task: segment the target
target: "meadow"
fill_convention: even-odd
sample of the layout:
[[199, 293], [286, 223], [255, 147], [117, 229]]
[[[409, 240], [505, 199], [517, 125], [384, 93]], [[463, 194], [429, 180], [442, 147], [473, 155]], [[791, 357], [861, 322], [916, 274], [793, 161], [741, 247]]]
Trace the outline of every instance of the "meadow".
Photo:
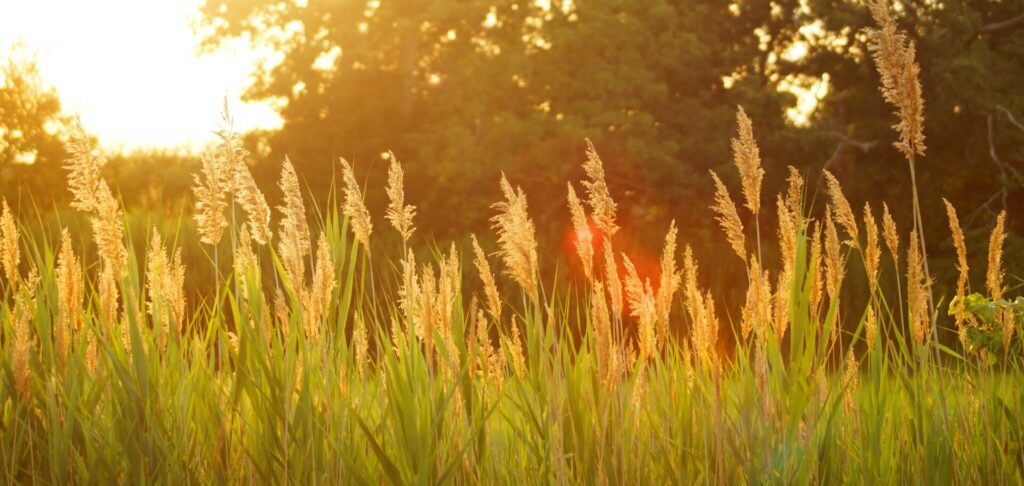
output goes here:
[[[988, 239], [987, 268], [968, 268], [968, 251], [953, 202], [945, 202], [959, 270], [955, 296], [934, 296], [917, 190], [904, 201], [915, 208], [912, 227], [898, 227], [885, 204], [852, 208], [837, 178], [825, 171], [822, 200], [808, 197], [820, 175], [789, 171], [787, 191], [774, 197], [760, 194], [764, 172], [751, 119], [738, 107], [732, 146], [740, 187], [730, 187], [714, 172], [715, 199], [704, 210], [721, 224], [722, 237], [746, 272], [746, 302], [730, 310], [703, 283], [726, 262], [702, 261], [684, 242], [687, 230], [671, 223], [656, 270], [649, 273], [616, 248], [621, 222], [598, 148], [588, 142], [583, 181], [567, 181], [567, 223], [572, 222], [576, 270], [558, 286], [543, 279], [527, 193], [510, 173], [494, 183], [493, 234], [472, 235], [467, 246], [431, 244], [417, 227], [415, 201], [405, 201], [402, 164], [389, 153], [387, 187], [364, 187], [349, 161], [339, 160], [340, 190], [321, 206], [313, 205], [289, 159], [283, 160], [278, 188], [257, 188], [226, 105], [218, 144], [204, 154], [189, 213], [178, 221], [150, 221], [143, 241], [132, 240], [121, 201], [101, 175], [102, 156], [79, 128], [68, 143], [67, 183], [78, 222], [53, 231], [41, 219], [17, 218], [5, 200], [0, 223], [2, 354], [0, 385], [0, 475], [5, 483], [542, 484], [842, 483], [1019, 484], [1024, 480], [1024, 373], [1021, 357], [1024, 304], [1003, 272], [1004, 214]], [[871, 3], [878, 28], [867, 33], [886, 99], [895, 108], [896, 149], [906, 158], [908, 179], [927, 169], [921, 93], [914, 50], [881, 3]], [[384, 189], [391, 203], [383, 217], [368, 213], [363, 195]], [[200, 272], [213, 277], [201, 296], [188, 294], [184, 282]], [[867, 305], [847, 305], [840, 290], [856, 283]], [[208, 258], [186, 268], [182, 247], [201, 250]], [[952, 322], [956, 342], [939, 341], [940, 322]], [[400, 237], [400, 248], [375, 244], [384, 231]], [[985, 274], [984, 289], [970, 288], [970, 270]], [[271, 209], [263, 191], [280, 191], [283, 204]], [[864, 283], [846, 278], [855, 269], [866, 276]]]

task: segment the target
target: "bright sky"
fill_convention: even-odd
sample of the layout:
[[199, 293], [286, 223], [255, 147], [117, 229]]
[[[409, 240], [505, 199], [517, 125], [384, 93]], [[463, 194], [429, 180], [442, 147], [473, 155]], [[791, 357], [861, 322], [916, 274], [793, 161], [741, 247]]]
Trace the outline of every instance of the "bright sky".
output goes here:
[[197, 58], [198, 40], [193, 34], [189, 20], [196, 17], [201, 0], [0, 0], [0, 54], [12, 43], [20, 41], [37, 54], [43, 81], [57, 88], [65, 112], [79, 114], [86, 130], [98, 136], [106, 149], [132, 149], [150, 146], [197, 148], [211, 139], [211, 131], [217, 128], [223, 96], [228, 96], [236, 128], [241, 131], [257, 127], [274, 128], [281, 122], [273, 110], [265, 104], [241, 104], [239, 96], [249, 82], [252, 67], [259, 57], [254, 51], [237, 46]]

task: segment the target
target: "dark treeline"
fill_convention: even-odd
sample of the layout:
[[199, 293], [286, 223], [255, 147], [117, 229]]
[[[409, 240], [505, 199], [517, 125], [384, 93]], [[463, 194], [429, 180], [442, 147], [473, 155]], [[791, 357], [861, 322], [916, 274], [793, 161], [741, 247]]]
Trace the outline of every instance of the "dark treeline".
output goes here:
[[[592, 140], [605, 162], [611, 191], [619, 203], [623, 249], [654, 258], [671, 219], [704, 262], [714, 262], [710, 286], [724, 289], [743, 275], [743, 267], [726, 249], [710, 213], [712, 168], [737, 188], [728, 141], [735, 135], [735, 107], [742, 104], [752, 119], [766, 169], [765, 204], [772, 206], [791, 164], [806, 176], [817, 215], [824, 197], [818, 190], [822, 167], [834, 172], [857, 211], [869, 200], [877, 211], [885, 200], [904, 231], [909, 232], [911, 207], [907, 166], [892, 146], [894, 117], [878, 91], [878, 76], [869, 59], [862, 28], [871, 24], [867, 9], [857, 1], [581, 0], [539, 5], [529, 1], [424, 0], [326, 1], [207, 0], [196, 28], [207, 50], [239, 38], [280, 51], [283, 62], [258, 72], [247, 98], [280, 102], [283, 129], [248, 135], [254, 175], [274, 205], [281, 162], [288, 154], [312, 196], [323, 200], [331, 192], [339, 156], [352, 161], [360, 178], [365, 178], [370, 209], [378, 219], [383, 215], [386, 168], [382, 154], [391, 149], [406, 167], [407, 200], [418, 206], [419, 243], [461, 241], [471, 232], [487, 233], [501, 170], [526, 190], [540, 234], [542, 259], [549, 271], [574, 260], [553, 257], [569, 250], [565, 181], [581, 179], [586, 137]], [[924, 87], [927, 154], [919, 163], [919, 182], [936, 283], [955, 281], [950, 238], [940, 198], [947, 197], [960, 211], [974, 268], [983, 268], [987, 235], [999, 210], [1008, 211], [1007, 265], [1011, 279], [1024, 274], [1022, 163], [1024, 159], [1024, 1], [911, 1], [896, 4], [897, 20], [915, 42]], [[39, 89], [38, 76], [30, 66], [10, 62], [0, 92], [0, 179], [8, 199], [66, 197], [52, 181], [61, 175], [60, 125], [65, 122], [56, 93]], [[167, 154], [112, 156], [106, 171], [128, 205], [166, 205], [187, 194], [195, 159]], [[786, 114], [798, 101], [786, 86], [808, 86], [824, 77], [827, 91], [803, 124]], [[377, 237], [397, 240], [380, 219]], [[33, 165], [16, 162], [26, 152], [36, 153]], [[761, 227], [775, 228], [768, 210]]]

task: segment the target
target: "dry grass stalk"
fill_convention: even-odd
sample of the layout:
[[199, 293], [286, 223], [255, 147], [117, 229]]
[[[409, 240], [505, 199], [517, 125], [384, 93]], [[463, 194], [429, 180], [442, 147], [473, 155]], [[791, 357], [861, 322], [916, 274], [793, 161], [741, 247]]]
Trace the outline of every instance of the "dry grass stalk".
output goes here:
[[354, 328], [352, 338], [352, 349], [354, 362], [360, 379], [365, 379], [369, 357], [369, 346], [367, 330], [365, 323], [360, 313], [356, 313]]
[[[419, 280], [416, 269], [417, 263], [412, 249], [407, 249], [406, 254], [402, 261], [402, 285], [399, 291], [398, 300], [398, 304], [404, 318], [404, 338], [408, 339], [412, 332], [415, 326], [414, 322], [419, 304]], [[392, 338], [398, 338], [397, 335]]]
[[865, 317], [864, 330], [865, 328], [865, 339], [868, 348], [872, 348], [877, 341], [878, 333], [878, 324], [876, 315], [873, 306], [868, 306]]
[[761, 186], [764, 173], [759, 154], [759, 149], [753, 136], [751, 120], [740, 105], [737, 110], [737, 138], [730, 140], [735, 164], [739, 172], [746, 206], [755, 216], [759, 213], [760, 203]]
[[921, 345], [925, 343], [930, 332], [930, 318], [928, 308], [929, 283], [925, 277], [923, 268], [922, 257], [917, 237], [916, 230], [913, 230], [908, 241], [907, 272], [907, 281], [909, 312], [909, 319], [915, 340]]
[[610, 316], [605, 291], [601, 282], [596, 282], [592, 289], [591, 295], [590, 318], [593, 328], [595, 343], [595, 348], [598, 366], [598, 372], [606, 386], [611, 384], [612, 380], [609, 374], [610, 362], [613, 358], [614, 349]]
[[495, 278], [491, 270], [486, 254], [480, 246], [474, 233], [471, 237], [474, 253], [474, 262], [484, 287], [484, 294], [486, 302], [486, 309], [495, 323], [501, 323], [501, 301]]
[[612, 312], [617, 319], [621, 319], [623, 312], [623, 289], [617, 266], [615, 256], [609, 239], [605, 238], [603, 241], [605, 276], [608, 294]]
[[235, 195], [236, 201], [247, 215], [248, 219], [246, 224], [253, 240], [260, 244], [266, 244], [270, 239], [270, 223], [271, 211], [262, 193], [257, 186], [254, 179], [244, 161], [240, 161], [236, 164], [235, 181], [236, 190]]
[[109, 267], [110, 277], [116, 280], [123, 278], [127, 267], [127, 252], [123, 244], [124, 231], [121, 207], [107, 184], [100, 176], [101, 157], [93, 153], [92, 145], [79, 123], [73, 125], [69, 140], [64, 146], [70, 155], [64, 166], [69, 170], [68, 183], [74, 199], [71, 205], [75, 209], [92, 214], [91, 223], [99, 253], [105, 268]]
[[826, 180], [836, 221], [842, 226], [849, 236], [853, 246], [859, 247], [859, 233], [856, 218], [848, 201], [843, 193], [840, 183], [827, 169], [823, 171]]
[[[788, 327], [789, 317], [789, 297], [794, 277], [799, 233], [792, 209], [793, 203], [778, 196], [777, 201], [777, 208], [779, 228], [778, 234], [780, 251], [782, 259], [782, 267], [777, 279], [775, 303], [774, 330], [777, 339], [781, 339]], [[799, 219], [799, 211], [795, 215]], [[791, 191], [795, 189], [791, 187]]]
[[227, 99], [225, 96], [221, 114], [223, 125], [221, 129], [215, 132], [220, 141], [216, 149], [217, 164], [221, 166], [220, 171], [228, 177], [227, 189], [248, 216], [247, 224], [252, 238], [259, 244], [266, 244], [270, 238], [270, 209], [262, 193], [258, 188], [246, 162], [249, 152], [243, 148], [242, 140], [234, 128], [233, 120], [230, 114]]
[[324, 232], [321, 232], [317, 242], [316, 255], [316, 265], [314, 269], [311, 285], [305, 295], [305, 307], [307, 314], [305, 325], [306, 336], [310, 339], [318, 339], [321, 334], [321, 330], [328, 316], [335, 288], [337, 284], [335, 276], [335, 264], [330, 246]]
[[499, 212], [491, 220], [498, 236], [499, 254], [504, 262], [507, 274], [517, 282], [532, 302], [539, 303], [538, 286], [538, 269], [537, 246], [533, 221], [529, 217], [526, 197], [521, 188], [514, 189], [502, 173], [501, 186], [505, 200], [492, 205]]
[[526, 366], [522, 340], [518, 326], [513, 323], [511, 326], [511, 337], [505, 341], [504, 345], [505, 349], [504, 352], [510, 359], [513, 365], [513, 369], [517, 377], [521, 379], [525, 376]]
[[715, 197], [715, 203], [711, 207], [716, 214], [716, 219], [724, 231], [728, 241], [736, 254], [745, 262], [747, 261], [747, 255], [745, 247], [745, 239], [743, 231], [743, 226], [738, 214], [737, 209], [730, 196], [728, 190], [714, 171], [710, 171], [716, 188]]
[[404, 172], [400, 163], [393, 153], [388, 151], [390, 161], [388, 173], [388, 180], [386, 190], [389, 202], [385, 217], [400, 234], [405, 244], [415, 230], [413, 222], [416, 211], [415, 205], [404, 205]]
[[[1003, 267], [1003, 249], [1006, 238], [1005, 226], [1006, 212], [1005, 210], [998, 215], [996, 225], [990, 236], [986, 278], [986, 287], [992, 300], [1002, 300], [1006, 289], [1004, 283], [1005, 271]], [[1008, 349], [1014, 332], [1014, 317], [1005, 315], [1009, 312], [1005, 309], [1000, 309], [997, 314], [997, 318], [1003, 325], [1004, 348]]]
[[18, 285], [20, 257], [19, 234], [16, 221], [8, 204], [5, 197], [2, 202], [3, 209], [2, 216], [0, 216], [0, 266], [2, 266], [4, 274], [8, 281], [8, 287], [16, 291]]
[[969, 267], [967, 259], [967, 253], [964, 235], [955, 209], [949, 201], [943, 198], [949, 225], [957, 255], [957, 265], [958, 275], [956, 295], [956, 299], [960, 304], [957, 308], [955, 314], [955, 321], [961, 343], [966, 346], [967, 344], [967, 329], [965, 323], [966, 321], [963, 306], [963, 300], [966, 296], [969, 273]]
[[585, 211], [576, 194], [571, 182], [569, 182], [567, 199], [575, 234], [575, 247], [582, 264], [585, 276], [589, 282], [594, 282], [593, 269], [593, 234], [590, 229]]
[[214, 152], [208, 151], [203, 154], [201, 172], [193, 175], [194, 183], [193, 190], [196, 208], [195, 218], [200, 239], [204, 243], [216, 246], [222, 237], [224, 231], [229, 225], [224, 213], [228, 203], [227, 197], [231, 182], [227, 169]]
[[887, 204], [883, 202], [883, 236], [887, 247], [896, 267], [899, 267], [899, 234], [897, 230], [896, 225], [892, 217]]
[[845, 261], [841, 253], [841, 244], [830, 210], [826, 207], [825, 226], [825, 288], [831, 304], [835, 307], [833, 324], [830, 339], [834, 339], [840, 322], [839, 294], [841, 285], [845, 275]]
[[32, 326], [32, 321], [35, 311], [39, 278], [36, 270], [32, 269], [23, 286], [17, 290], [12, 315], [13, 321], [11, 327], [13, 334], [11, 338], [13, 344], [11, 369], [13, 374], [15, 389], [23, 400], [31, 399], [31, 374], [30, 361], [33, 347]]
[[239, 235], [238, 246], [235, 252], [234, 261], [234, 266], [236, 277], [239, 281], [240, 285], [240, 291], [243, 299], [249, 301], [253, 296], [249, 294], [249, 278], [255, 278], [258, 285], [260, 274], [260, 269], [259, 260], [252, 246], [252, 239], [247, 229], [243, 227]]
[[781, 341], [788, 329], [790, 318], [789, 306], [790, 300], [790, 293], [792, 282], [792, 274], [788, 274], [784, 271], [777, 275], [773, 306], [774, 313], [772, 319], [772, 329], [776, 340]]
[[278, 208], [282, 215], [279, 232], [278, 250], [289, 281], [296, 293], [301, 296], [305, 280], [305, 260], [311, 251], [311, 239], [304, 206], [296, 174], [290, 160], [286, 157], [283, 164], [279, 185], [284, 196], [284, 205]]
[[858, 363], [854, 355], [851, 351], [847, 356], [843, 380], [846, 384], [844, 391], [844, 410], [847, 415], [853, 415], [854, 409], [855, 399], [859, 382]]
[[344, 196], [343, 213], [347, 216], [354, 235], [366, 252], [370, 253], [369, 238], [373, 228], [369, 213], [365, 205], [360, 187], [355, 177], [353, 169], [346, 159], [340, 158], [343, 180], [345, 185]]
[[58, 293], [58, 309], [60, 317], [60, 324], [55, 328], [56, 343], [62, 367], [66, 364], [66, 358], [75, 335], [80, 331], [83, 324], [82, 310], [84, 295], [84, 284], [80, 259], [75, 255], [68, 228], [62, 230], [61, 242], [57, 258], [56, 277]]
[[675, 259], [677, 230], [674, 219], [666, 235], [661, 260], [661, 270], [658, 288], [655, 296], [659, 350], [668, 342], [669, 334], [670, 317], [673, 297], [681, 282], [680, 274], [677, 272]]
[[[683, 280], [684, 306], [690, 319], [691, 333], [690, 339], [693, 345], [693, 352], [702, 366], [710, 366], [714, 361], [715, 357], [714, 346], [717, 341], [718, 327], [714, 301], [710, 292], [703, 295], [698, 286], [698, 266], [693, 257], [691, 248], [687, 246], [684, 251], [683, 270]], [[687, 358], [689, 353], [684, 353]]]
[[174, 254], [172, 261], [165, 251], [162, 238], [159, 233], [154, 229], [146, 258], [146, 272], [148, 296], [148, 312], [152, 317], [154, 325], [161, 326], [162, 330], [159, 334], [159, 345], [161, 350], [165, 349], [167, 338], [173, 331], [175, 338], [179, 337], [185, 318], [185, 310], [186, 304], [184, 290], [184, 281], [185, 271], [180, 247]]
[[800, 221], [802, 213], [802, 205], [804, 185], [804, 181], [799, 172], [792, 166], [787, 166], [789, 174], [787, 178], [786, 206], [790, 214], [790, 218], [795, 222]]
[[878, 288], [879, 280], [878, 282], [881, 255], [881, 251], [879, 239], [879, 230], [869, 203], [865, 203], [863, 220], [864, 222], [866, 239], [863, 251], [864, 265], [873, 297]]
[[823, 294], [824, 276], [823, 263], [824, 265], [824, 256], [822, 244], [822, 234], [821, 225], [815, 222], [810, 232], [811, 238], [811, 250], [810, 275], [812, 280], [809, 298], [810, 308], [817, 311], [821, 303]]
[[605, 178], [603, 164], [592, 142], [587, 138], [587, 160], [582, 164], [589, 180], [582, 182], [588, 196], [588, 203], [591, 207], [594, 221], [600, 230], [608, 237], [614, 235], [619, 229], [615, 221], [617, 205], [611, 197]]
[[622, 254], [624, 268], [626, 272], [625, 287], [626, 294], [630, 305], [631, 315], [638, 319], [638, 336], [639, 358], [644, 361], [653, 358], [658, 348], [658, 341], [655, 328], [657, 317], [657, 307], [655, 295], [649, 280], [641, 281], [633, 263], [626, 255]]
[[915, 59], [915, 47], [897, 27], [885, 0], [868, 0], [867, 4], [879, 29], [866, 29], [868, 37], [868, 48], [872, 52], [881, 80], [881, 90], [885, 100], [897, 108], [897, 114], [900, 121], [894, 128], [900, 133], [900, 140], [893, 145], [902, 152], [909, 161], [913, 159], [915, 154], [924, 155], [925, 150], [923, 130], [923, 102], [919, 77], [919, 68]]
[[799, 232], [797, 226], [797, 221], [793, 218], [793, 214], [789, 209], [788, 204], [779, 196], [777, 200], [778, 233], [779, 245], [783, 267], [783, 273], [792, 274], [797, 255], [797, 247]]
[[1006, 213], [1005, 210], [998, 215], [996, 225], [990, 235], [987, 265], [986, 286], [989, 295], [992, 300], [1002, 300], [1005, 290], [1003, 283], [1005, 272], [1003, 266], [1003, 248], [1006, 237], [1005, 226]]
[[773, 304], [770, 274], [767, 270], [763, 270], [758, 260], [755, 256], [751, 261], [748, 275], [750, 279], [742, 316], [741, 331], [745, 340], [753, 332], [755, 339], [760, 345], [766, 337], [766, 330], [774, 315], [772, 308]]

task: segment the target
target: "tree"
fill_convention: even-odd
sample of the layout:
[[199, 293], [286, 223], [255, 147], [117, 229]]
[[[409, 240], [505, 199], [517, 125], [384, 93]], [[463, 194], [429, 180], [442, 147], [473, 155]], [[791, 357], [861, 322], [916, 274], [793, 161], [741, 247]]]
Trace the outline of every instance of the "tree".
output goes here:
[[15, 46], [8, 51], [0, 71], [0, 145], [0, 182], [7, 197], [16, 199], [20, 195], [13, 191], [21, 191], [20, 197], [30, 196], [40, 203], [45, 202], [39, 199], [53, 192], [45, 189], [47, 184], [63, 176], [61, 168], [65, 155], [61, 138], [67, 119], [61, 112], [60, 100], [55, 90], [44, 85], [39, 74], [35, 58], [26, 54], [23, 47]]

